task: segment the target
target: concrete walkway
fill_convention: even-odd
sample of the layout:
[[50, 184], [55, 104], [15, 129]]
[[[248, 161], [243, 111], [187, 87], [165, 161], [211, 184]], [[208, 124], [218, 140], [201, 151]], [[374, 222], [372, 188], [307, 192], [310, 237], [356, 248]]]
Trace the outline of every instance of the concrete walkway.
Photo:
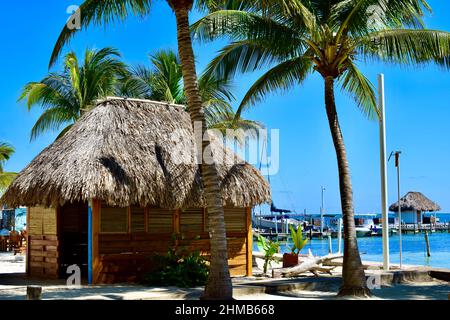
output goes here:
[[[9, 253], [0, 253], [0, 300], [22, 300], [26, 298], [26, 285], [39, 285], [43, 287], [43, 299], [54, 300], [74, 299], [79, 300], [173, 300], [199, 299], [204, 288], [185, 289], [170, 287], [160, 288], [126, 284], [122, 285], [110, 285], [71, 287], [66, 286], [64, 280], [44, 280], [26, 278], [24, 260], [15, 257]], [[320, 300], [330, 300], [337, 299], [336, 294], [341, 283], [339, 270], [334, 276], [325, 275], [318, 278], [311, 276], [306, 276], [293, 279], [247, 278], [233, 278], [234, 288], [234, 295], [237, 300], [307, 300], [311, 299]], [[372, 289], [373, 299], [389, 299], [412, 300], [416, 299], [447, 300], [450, 293], [450, 287], [449, 282], [437, 280], [429, 276], [429, 270], [412, 269], [407, 271], [399, 271], [383, 272], [375, 270], [367, 270], [368, 276], [379, 276], [380, 289]]]

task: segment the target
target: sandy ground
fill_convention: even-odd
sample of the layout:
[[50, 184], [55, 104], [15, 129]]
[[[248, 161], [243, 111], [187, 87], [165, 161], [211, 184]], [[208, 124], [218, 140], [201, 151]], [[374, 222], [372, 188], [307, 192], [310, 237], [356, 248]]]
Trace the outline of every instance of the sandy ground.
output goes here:
[[[14, 256], [10, 253], [0, 253], [0, 300], [24, 300], [26, 295], [26, 286], [32, 284], [43, 286], [43, 299], [55, 299], [110, 300], [170, 299], [198, 299], [202, 292], [202, 288], [190, 289], [183, 289], [171, 287], [161, 288], [152, 288], [135, 285], [116, 285], [69, 287], [61, 280], [50, 281], [44, 280], [30, 280], [25, 277], [25, 261], [23, 256]], [[430, 282], [408, 283], [392, 286], [384, 286], [380, 289], [375, 289], [371, 292], [375, 295], [370, 299], [385, 299], [390, 300], [394, 299], [409, 300], [423, 299], [428, 300], [447, 300], [450, 293], [450, 283], [437, 281]], [[234, 297], [238, 300], [331, 300], [336, 299], [336, 291], [315, 291], [296, 290], [292, 291], [279, 292], [275, 294], [241, 294]], [[237, 284], [243, 280], [235, 280]]]
[[0, 274], [4, 274], [23, 273], [25, 272], [25, 256], [23, 255], [19, 255], [19, 254], [15, 256], [11, 253], [9, 252], [0, 252]]
[[[433, 281], [431, 282], [411, 283], [395, 285], [396, 286], [386, 286], [379, 289], [372, 290], [373, 297], [369, 300], [447, 300], [450, 293], [450, 286], [448, 283], [439, 281]], [[246, 295], [237, 297], [237, 300], [337, 300], [336, 293], [337, 292], [296, 290], [294, 291], [282, 292], [275, 294], [268, 294]]]

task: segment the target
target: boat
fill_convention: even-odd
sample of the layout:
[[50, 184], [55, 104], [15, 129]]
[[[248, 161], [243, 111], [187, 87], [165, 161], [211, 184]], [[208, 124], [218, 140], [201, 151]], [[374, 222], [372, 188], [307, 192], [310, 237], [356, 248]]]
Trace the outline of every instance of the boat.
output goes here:
[[281, 216], [268, 215], [266, 216], [262, 215], [260, 216], [255, 216], [253, 219], [253, 226], [258, 229], [263, 230], [269, 230], [282, 233], [289, 233], [289, 226], [292, 225], [295, 229], [302, 223], [295, 219], [290, 218]]
[[372, 236], [372, 231], [369, 227], [365, 226], [356, 226], [355, 228], [357, 236], [358, 237], [363, 237]]
[[375, 224], [374, 219], [378, 216], [375, 214], [355, 214], [355, 226], [357, 237], [377, 236], [382, 235], [382, 227], [379, 225]]

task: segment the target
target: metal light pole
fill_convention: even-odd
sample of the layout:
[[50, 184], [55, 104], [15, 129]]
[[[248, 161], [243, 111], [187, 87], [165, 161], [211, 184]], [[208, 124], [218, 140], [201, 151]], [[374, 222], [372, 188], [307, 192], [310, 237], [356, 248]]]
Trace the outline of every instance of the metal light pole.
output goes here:
[[340, 254], [342, 250], [341, 251], [342, 241], [342, 222], [343, 222], [342, 218], [339, 218], [338, 223], [338, 253]]
[[399, 253], [400, 265], [400, 269], [402, 269], [402, 219], [401, 215], [400, 196], [401, 198], [400, 191], [400, 168], [399, 157], [401, 153], [402, 152], [398, 151], [395, 154], [395, 164], [397, 168], [397, 180], [398, 206], [399, 226]]
[[320, 213], [321, 213], [320, 217], [321, 216], [320, 233], [321, 233], [320, 236], [323, 237], [323, 232], [324, 214], [324, 194], [325, 188], [323, 185], [321, 188], [321, 200], [322, 200]]
[[401, 153], [401, 151], [394, 151], [396, 152], [392, 152], [389, 158], [390, 159], [392, 155], [395, 155], [395, 165], [397, 169], [397, 189], [398, 203], [398, 207], [399, 233], [399, 257], [400, 261], [399, 265], [401, 270], [402, 266], [402, 226], [401, 209], [400, 196], [401, 198], [400, 191], [400, 168], [399, 157]]
[[386, 130], [385, 107], [384, 82], [384, 74], [379, 74], [378, 79], [379, 99], [380, 123], [379, 127], [380, 131], [380, 163], [381, 185], [381, 197], [382, 219], [382, 236], [383, 258], [383, 266], [384, 270], [389, 270], [390, 266], [389, 255], [389, 234], [388, 211], [388, 202], [387, 179], [386, 154]]

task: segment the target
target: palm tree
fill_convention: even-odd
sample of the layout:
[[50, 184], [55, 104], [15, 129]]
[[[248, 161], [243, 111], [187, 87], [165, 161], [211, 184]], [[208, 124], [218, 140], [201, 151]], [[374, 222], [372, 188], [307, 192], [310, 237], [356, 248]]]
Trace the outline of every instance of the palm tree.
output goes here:
[[16, 176], [16, 173], [10, 172], [4, 172], [4, 165], [7, 160], [9, 160], [12, 155], [15, 151], [14, 147], [13, 147], [9, 144], [2, 142], [0, 142], [0, 194], [6, 189]]
[[[224, 213], [220, 191], [220, 182], [216, 165], [212, 157], [210, 143], [201, 96], [199, 89], [189, 24], [189, 13], [193, 7], [195, 0], [166, 0], [176, 17], [178, 48], [182, 68], [184, 88], [186, 93], [190, 117], [193, 124], [197, 122], [201, 125], [203, 136], [201, 147], [202, 154], [198, 155], [198, 159], [202, 159], [200, 168], [209, 218], [211, 251], [210, 268], [209, 277], [203, 297], [207, 299], [232, 299], [232, 285], [228, 265], [228, 255]], [[131, 14], [142, 16], [148, 15], [153, 1], [149, 0], [110, 0], [106, 1], [90, 0], [85, 0], [79, 8], [80, 18], [80, 27], [84, 28], [92, 24], [109, 24], [117, 19], [124, 20]], [[50, 61], [50, 66], [54, 63], [64, 46], [74, 35], [79, 29], [66, 25], [59, 36]]]
[[344, 251], [343, 282], [339, 295], [371, 295], [366, 285], [364, 272], [358, 249], [355, 229], [352, 184], [344, 141], [336, 109], [334, 89], [338, 85], [354, 97], [358, 106], [368, 118], [377, 118], [379, 113], [373, 85], [357, 67], [360, 60], [367, 59], [389, 63], [414, 66], [435, 63], [444, 67], [450, 67], [450, 33], [425, 29], [422, 18], [425, 10], [431, 10], [425, 0], [292, 0], [240, 1], [234, 0], [222, 5], [209, 6], [210, 13], [191, 27], [195, 35], [202, 40], [212, 40], [226, 35], [233, 41], [223, 48], [209, 66], [207, 71], [221, 77], [227, 77], [239, 72], [247, 72], [270, 67], [250, 88], [238, 109], [237, 116], [249, 105], [263, 99], [268, 92], [280, 89], [285, 90], [303, 82], [311, 73], [316, 72], [324, 79], [326, 112], [337, 158], [341, 201], [344, 223]]
[[86, 50], [81, 66], [75, 53], [71, 52], [66, 55], [64, 61], [64, 70], [60, 73], [51, 73], [40, 81], [26, 84], [18, 101], [26, 99], [29, 111], [35, 105], [40, 105], [44, 111], [33, 127], [31, 133], [31, 141], [47, 130], [58, 130], [65, 125], [58, 138], [65, 134], [83, 114], [94, 106], [96, 101], [109, 95], [115, 95], [120, 78], [126, 76], [127, 68], [125, 64], [119, 60], [120, 54], [115, 48], [106, 48], [98, 50]]
[[[161, 101], [183, 105], [187, 102], [182, 82], [183, 78], [181, 65], [178, 57], [176, 53], [170, 50], [162, 50], [150, 56], [151, 68], [143, 66], [132, 67], [127, 78], [123, 82], [120, 93], [122, 96]], [[219, 79], [211, 74], [202, 74], [199, 78], [199, 89], [205, 113], [205, 116], [208, 129], [214, 129], [219, 130], [221, 134], [225, 136], [228, 129], [247, 131], [250, 130], [257, 130], [263, 128], [262, 124], [258, 122], [240, 118], [235, 120], [235, 113], [232, 108], [231, 103], [235, 98], [231, 92], [231, 83], [229, 79]], [[243, 137], [237, 136], [239, 142], [243, 143]]]

